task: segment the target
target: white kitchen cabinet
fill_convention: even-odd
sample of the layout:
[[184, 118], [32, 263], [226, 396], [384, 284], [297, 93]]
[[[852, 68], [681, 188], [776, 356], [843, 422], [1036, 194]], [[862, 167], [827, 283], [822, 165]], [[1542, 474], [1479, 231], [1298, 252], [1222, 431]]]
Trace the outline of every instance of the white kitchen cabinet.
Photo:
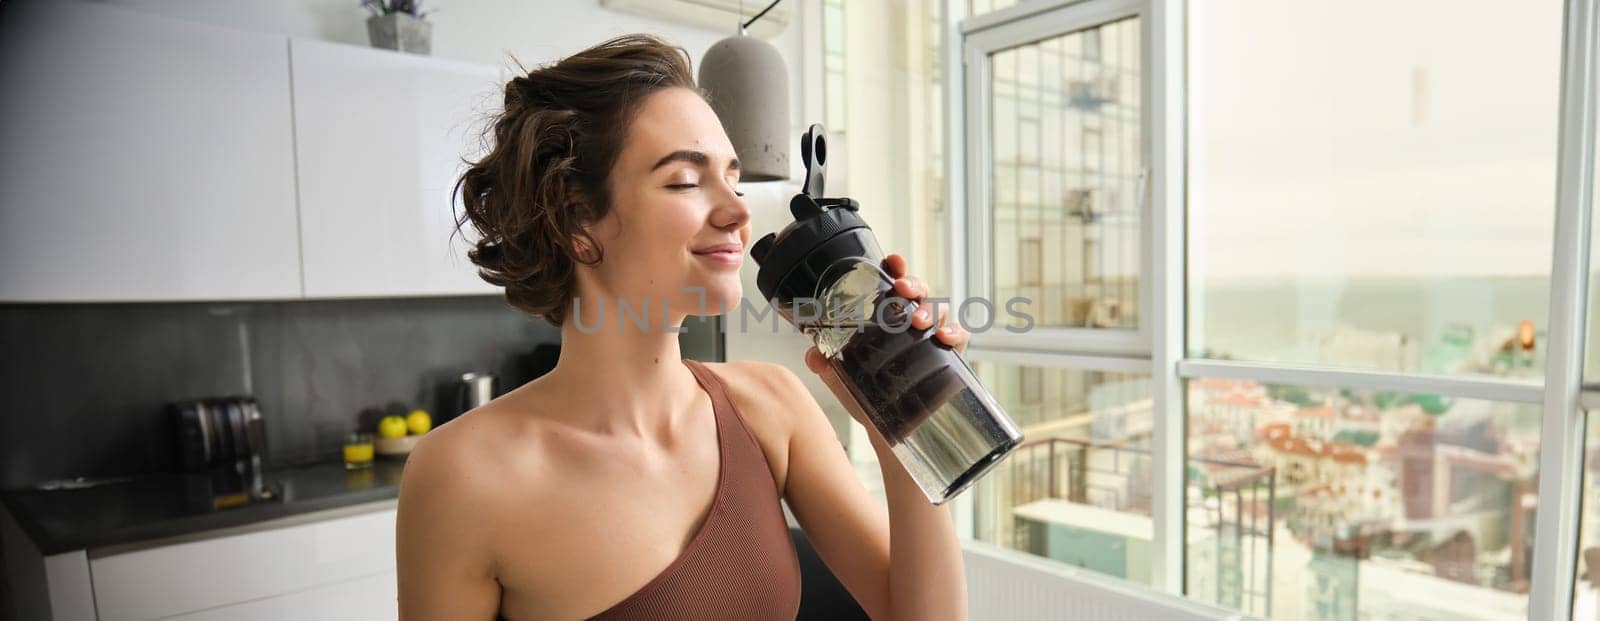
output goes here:
[[[95, 606], [102, 621], [165, 618], [188, 614], [196, 618], [351, 618], [323, 613], [367, 610], [355, 618], [393, 618], [396, 605], [394, 541], [396, 511], [391, 500], [384, 508], [264, 530], [157, 547], [89, 559]], [[323, 608], [323, 604], [337, 600], [342, 608]]]
[[462, 160], [482, 154], [481, 130], [488, 113], [499, 107], [503, 75], [495, 68], [317, 41], [291, 39], [293, 84], [305, 294], [313, 298], [497, 293], [498, 289], [483, 282], [466, 256], [467, 240], [454, 234], [457, 206], [452, 204], [452, 188], [464, 165]]
[[399, 617], [396, 595], [396, 572], [389, 571], [384, 573], [283, 595], [171, 617], [169, 621], [279, 621], [289, 619], [297, 621], [391, 621]]
[[0, 302], [264, 299], [300, 297], [301, 291], [290, 100], [290, 72], [286, 37], [246, 32], [158, 17], [116, 7], [72, 2], [8, 2], [0, 26], [0, 178]]

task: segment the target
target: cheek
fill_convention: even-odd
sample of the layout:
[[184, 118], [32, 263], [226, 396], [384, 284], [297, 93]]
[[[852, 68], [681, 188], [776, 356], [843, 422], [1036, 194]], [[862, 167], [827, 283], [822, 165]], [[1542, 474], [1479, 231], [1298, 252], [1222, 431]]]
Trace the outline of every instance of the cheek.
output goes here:
[[695, 206], [681, 201], [664, 200], [652, 205], [648, 217], [642, 218], [636, 232], [640, 235], [648, 238], [648, 244], [664, 255], [684, 257], [693, 246], [704, 225], [703, 219], [697, 216]]
[[705, 218], [700, 207], [686, 202], [675, 202], [662, 205], [661, 216], [661, 228], [665, 231], [671, 231], [674, 237], [680, 240], [685, 247], [691, 244], [696, 236], [705, 226]]
[[622, 223], [621, 230], [615, 245], [619, 263], [628, 265], [627, 272], [648, 281], [670, 281], [680, 278], [693, 259], [690, 252], [703, 227], [703, 222], [695, 218], [695, 207], [686, 203], [657, 197], [652, 201], [641, 201], [634, 204], [633, 216]]

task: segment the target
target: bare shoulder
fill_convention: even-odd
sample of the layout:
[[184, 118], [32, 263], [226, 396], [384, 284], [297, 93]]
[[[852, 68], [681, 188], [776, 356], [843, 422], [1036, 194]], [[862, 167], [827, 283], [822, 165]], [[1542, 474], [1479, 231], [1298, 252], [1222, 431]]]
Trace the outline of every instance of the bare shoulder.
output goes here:
[[817, 409], [814, 398], [799, 376], [789, 368], [775, 363], [760, 361], [734, 361], [723, 363], [709, 363], [705, 365], [721, 378], [742, 419], [755, 436], [765, 451], [775, 479], [781, 491], [786, 487], [791, 441], [797, 428], [802, 426], [803, 417]]
[[[494, 424], [487, 412], [478, 410], [468, 413], [430, 431], [422, 437], [406, 460], [402, 480], [402, 495], [411, 490], [417, 494], [451, 491], [434, 485], [444, 485], [459, 491], [469, 489], [491, 471], [495, 440]], [[429, 483], [427, 487], [414, 486], [409, 490], [405, 486], [406, 482]]]
[[528, 440], [533, 435], [517, 423], [518, 419], [498, 410], [497, 404], [492, 403], [443, 424], [424, 435], [408, 457], [403, 470], [400, 493], [401, 512], [405, 514], [407, 506], [435, 521], [458, 518], [480, 525], [512, 510], [505, 502], [507, 488], [531, 490], [541, 487], [540, 477], [529, 474], [545, 471], [531, 463], [539, 459], [538, 442]]
[[[797, 417], [816, 409], [816, 402], [809, 389], [797, 374], [788, 367], [766, 361], [735, 361], [707, 365], [723, 379], [731, 397], [739, 408], [749, 418], [771, 419], [769, 423], [791, 432]], [[747, 421], [757, 425], [762, 421]]]
[[706, 363], [707, 366], [724, 378], [730, 391], [770, 399], [775, 397], [792, 398], [810, 394], [801, 379], [789, 368], [772, 362], [746, 360], [720, 363]]
[[395, 528], [397, 569], [402, 617], [438, 618], [458, 614], [486, 618], [499, 606], [502, 590], [497, 580], [502, 564], [499, 536], [508, 509], [499, 490], [507, 483], [495, 470], [504, 446], [494, 438], [494, 420], [474, 412], [446, 423], [425, 434], [407, 458], [402, 474]]
[[[469, 520], [472, 514], [492, 513], [486, 505], [494, 500], [491, 457], [491, 435], [481, 422], [473, 420], [471, 415], [465, 415], [432, 430], [423, 436], [407, 458], [402, 474], [399, 498], [400, 526], [406, 527], [408, 515], [424, 516], [432, 526], [463, 527], [455, 520]], [[472, 511], [460, 511], [466, 507], [471, 507]]]

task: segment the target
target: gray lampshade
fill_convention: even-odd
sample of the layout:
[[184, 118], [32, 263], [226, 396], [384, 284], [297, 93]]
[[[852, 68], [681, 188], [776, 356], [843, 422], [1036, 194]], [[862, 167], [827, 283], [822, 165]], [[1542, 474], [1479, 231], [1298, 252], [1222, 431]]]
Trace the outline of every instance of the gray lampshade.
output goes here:
[[708, 49], [701, 63], [698, 77], [700, 86], [709, 96], [710, 104], [719, 117], [741, 163], [743, 180], [753, 182], [789, 179], [790, 173], [789, 99], [787, 66], [775, 46], [757, 38], [743, 35], [736, 35], [721, 40]]

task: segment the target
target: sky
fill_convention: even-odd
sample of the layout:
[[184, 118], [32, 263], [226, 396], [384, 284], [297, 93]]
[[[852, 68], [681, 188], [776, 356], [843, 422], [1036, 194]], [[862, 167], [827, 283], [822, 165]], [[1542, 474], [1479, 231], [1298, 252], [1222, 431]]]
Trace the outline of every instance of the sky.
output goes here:
[[1191, 271], [1210, 278], [1341, 275], [1420, 276], [1532, 275], [1549, 272], [1554, 211], [1562, 10], [1560, 1], [1408, 0], [1212, 0], [1191, 4], [1189, 86]]

